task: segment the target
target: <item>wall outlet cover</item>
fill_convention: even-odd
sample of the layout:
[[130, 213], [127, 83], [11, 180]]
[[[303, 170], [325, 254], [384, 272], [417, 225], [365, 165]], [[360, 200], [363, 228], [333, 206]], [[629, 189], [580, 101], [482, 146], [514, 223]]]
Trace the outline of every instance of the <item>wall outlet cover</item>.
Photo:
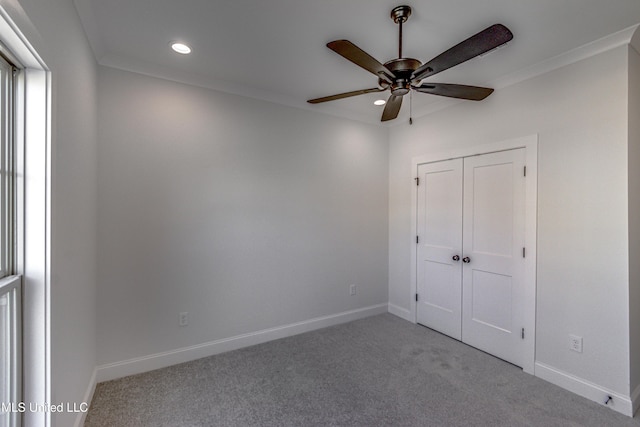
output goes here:
[[187, 326], [188, 324], [188, 312], [183, 312], [179, 313], [179, 326]]
[[583, 338], [579, 336], [570, 334], [569, 337], [569, 349], [576, 352], [581, 353], [582, 353], [583, 349]]

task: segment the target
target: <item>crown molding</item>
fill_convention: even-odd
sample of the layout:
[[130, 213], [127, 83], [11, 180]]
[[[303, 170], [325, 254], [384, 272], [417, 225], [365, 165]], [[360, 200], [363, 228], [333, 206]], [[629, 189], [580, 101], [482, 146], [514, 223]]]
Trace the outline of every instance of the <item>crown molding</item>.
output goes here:
[[[640, 23], [632, 26], [584, 45], [522, 69], [498, 78], [490, 82], [488, 86], [498, 90], [536, 77], [621, 46], [630, 45], [640, 53]], [[443, 98], [419, 110], [414, 110], [413, 118], [424, 117], [434, 113], [464, 102], [463, 100]], [[391, 125], [396, 126], [405, 124], [402, 122]]]
[[[184, 71], [106, 52], [103, 44], [98, 34], [95, 16], [88, 0], [74, 0], [97, 61], [100, 65], [181, 83], [210, 89], [226, 93], [273, 103], [336, 117], [345, 118], [368, 124], [373, 124], [384, 127], [393, 127], [406, 124], [404, 120], [382, 123], [368, 115], [337, 109], [320, 109], [316, 106], [311, 106], [305, 102], [285, 95], [263, 90], [258, 88], [213, 78], [209, 76]], [[488, 83], [490, 87], [501, 89], [536, 77], [596, 55], [624, 45], [630, 45], [640, 52], [640, 23], [579, 47], [517, 71], [500, 77]], [[443, 98], [413, 112], [413, 118], [423, 117], [456, 105], [463, 100]]]
[[584, 45], [525, 68], [501, 77], [491, 82], [490, 85], [496, 89], [501, 89], [541, 75], [580, 61], [621, 46], [631, 44], [634, 35], [640, 24], [637, 24]]
[[369, 115], [359, 114], [352, 112], [324, 110], [318, 110], [318, 108], [296, 98], [261, 89], [245, 84], [240, 84], [210, 77], [202, 74], [198, 74], [143, 61], [129, 57], [107, 53], [97, 62], [103, 66], [118, 69], [161, 79], [208, 89], [220, 92], [263, 101], [340, 118], [346, 118], [368, 124], [381, 124]]

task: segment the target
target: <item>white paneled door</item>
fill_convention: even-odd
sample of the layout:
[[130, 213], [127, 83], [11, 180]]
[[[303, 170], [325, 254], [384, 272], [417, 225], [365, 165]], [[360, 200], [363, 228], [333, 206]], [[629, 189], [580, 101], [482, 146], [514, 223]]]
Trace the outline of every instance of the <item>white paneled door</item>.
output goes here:
[[525, 149], [517, 149], [421, 165], [419, 166], [418, 209], [417, 317], [418, 322], [517, 365], [522, 366], [524, 346], [523, 335], [525, 297], [524, 293], [525, 187], [524, 165]]
[[420, 165], [419, 169], [418, 224], [418, 249], [417, 253], [418, 301], [417, 322], [423, 324], [459, 340], [462, 340], [462, 319], [461, 306], [462, 290], [461, 284], [462, 276], [461, 264], [462, 242], [463, 159], [452, 160]]

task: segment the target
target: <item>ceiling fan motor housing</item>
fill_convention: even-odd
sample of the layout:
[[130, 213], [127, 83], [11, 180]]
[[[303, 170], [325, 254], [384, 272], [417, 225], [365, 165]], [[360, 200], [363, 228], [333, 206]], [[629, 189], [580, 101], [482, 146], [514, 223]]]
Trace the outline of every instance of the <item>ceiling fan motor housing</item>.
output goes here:
[[383, 65], [392, 72], [395, 77], [391, 83], [391, 93], [396, 96], [402, 96], [408, 93], [411, 87], [411, 76], [414, 71], [422, 65], [419, 60], [412, 58], [398, 58], [387, 62]]

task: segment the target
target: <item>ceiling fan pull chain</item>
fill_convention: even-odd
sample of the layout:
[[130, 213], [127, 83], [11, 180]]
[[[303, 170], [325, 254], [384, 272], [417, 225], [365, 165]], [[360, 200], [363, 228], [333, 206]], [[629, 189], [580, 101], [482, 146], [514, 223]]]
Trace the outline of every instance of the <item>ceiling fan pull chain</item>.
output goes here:
[[410, 111], [409, 124], [411, 125], [413, 124], [412, 115], [412, 95], [413, 91], [411, 91], [409, 92], [410, 96]]

